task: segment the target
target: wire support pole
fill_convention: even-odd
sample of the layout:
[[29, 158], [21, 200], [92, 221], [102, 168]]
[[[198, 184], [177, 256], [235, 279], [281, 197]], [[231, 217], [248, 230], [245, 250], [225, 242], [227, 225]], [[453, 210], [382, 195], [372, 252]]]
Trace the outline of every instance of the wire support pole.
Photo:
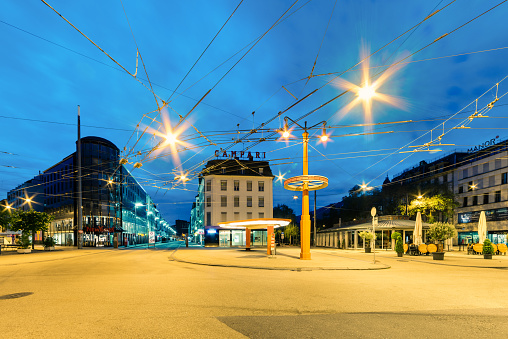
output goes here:
[[77, 156], [78, 178], [77, 188], [78, 198], [77, 214], [78, 218], [78, 226], [77, 243], [78, 249], [83, 249], [83, 233], [82, 200], [82, 184], [81, 161], [81, 151], [80, 128], [80, 107], [78, 104], [78, 124], [77, 131], [78, 135], [77, 144]]
[[[308, 183], [304, 182], [303, 186], [302, 197], [302, 213], [300, 225], [300, 233], [301, 245], [300, 260], [311, 260], [310, 245], [310, 225], [309, 202], [309, 198]], [[303, 134], [303, 176], [308, 176], [308, 146], [309, 134], [307, 131], [307, 125], [305, 121], [305, 126]]]

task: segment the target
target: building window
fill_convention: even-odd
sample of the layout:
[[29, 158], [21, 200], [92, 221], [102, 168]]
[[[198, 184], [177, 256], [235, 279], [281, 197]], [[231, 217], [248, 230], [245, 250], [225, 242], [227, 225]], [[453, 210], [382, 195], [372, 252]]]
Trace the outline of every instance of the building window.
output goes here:
[[234, 207], [239, 207], [239, 196], [234, 196]]
[[252, 207], [252, 198], [253, 197], [249, 196], [247, 198], [247, 207]]
[[239, 184], [239, 180], [234, 180], [234, 191], [239, 191], [239, 187], [241, 185]]
[[221, 222], [226, 222], [227, 220], [227, 212], [221, 212]]
[[464, 197], [463, 200], [463, 207], [467, 207], [468, 199], [468, 197]]
[[262, 174], [263, 174], [263, 172], [264, 168], [262, 167], [259, 168], [259, 173]]
[[239, 212], [234, 212], [234, 220], [240, 220]]
[[489, 179], [489, 187], [495, 186], [495, 176], [490, 176]]
[[227, 191], [227, 180], [221, 180], [221, 191]]
[[468, 191], [472, 191], [473, 189], [473, 181], [469, 181], [471, 182], [468, 182]]
[[227, 207], [227, 196], [221, 196], [221, 207]]
[[259, 212], [259, 218], [264, 218], [264, 212]]
[[207, 226], [211, 226], [211, 212], [207, 212], [206, 217], [206, 224]]
[[488, 163], [484, 163], [483, 166], [483, 171], [484, 173], [489, 171], [489, 163], [487, 162]]
[[263, 181], [259, 181], [258, 184], [258, 190], [259, 192], [263, 192], [264, 190], [264, 183]]
[[211, 207], [211, 196], [207, 196], [206, 199], [206, 205], [207, 207]]
[[478, 174], [478, 166], [476, 165], [472, 167], [472, 175], [474, 176]]
[[475, 206], [478, 204], [478, 196], [473, 196], [473, 198], [472, 205]]
[[252, 191], [252, 181], [247, 181], [247, 191]]
[[264, 207], [264, 197], [258, 197], [258, 207]]
[[211, 180], [207, 180], [206, 183], [206, 191], [211, 191]]
[[488, 204], [489, 202], [489, 193], [484, 193], [483, 198], [483, 204]]
[[221, 173], [224, 174], [226, 173], [226, 167], [222, 167], [221, 169]]
[[504, 172], [506, 173], [502, 173], [501, 176], [501, 184], [504, 185], [502, 184], [507, 184], [508, 182], [508, 172]]
[[247, 219], [249, 219], [247, 220], [252, 219], [252, 212], [247, 212]]
[[463, 172], [463, 178], [466, 178], [468, 175], [468, 169], [464, 169]]
[[495, 201], [496, 203], [501, 201], [501, 191], [496, 191], [495, 194]]
[[463, 185], [459, 186], [458, 191], [459, 195], [461, 193], [463, 193], [464, 189], [463, 191], [463, 186], [461, 186]]
[[501, 159], [495, 159], [495, 169], [497, 169], [501, 168]]

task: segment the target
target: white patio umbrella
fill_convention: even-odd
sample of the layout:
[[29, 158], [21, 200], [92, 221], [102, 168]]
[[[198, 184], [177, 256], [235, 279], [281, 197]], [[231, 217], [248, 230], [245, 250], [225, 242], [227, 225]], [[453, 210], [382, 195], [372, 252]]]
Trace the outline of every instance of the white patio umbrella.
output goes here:
[[418, 246], [423, 243], [422, 240], [422, 222], [421, 213], [419, 212], [417, 212], [416, 220], [415, 225], [413, 237], [413, 243], [417, 246]]
[[486, 220], [486, 216], [484, 211], [481, 211], [480, 217], [479, 220], [478, 227], [479, 243], [482, 244], [486, 238], [487, 234], [487, 227]]

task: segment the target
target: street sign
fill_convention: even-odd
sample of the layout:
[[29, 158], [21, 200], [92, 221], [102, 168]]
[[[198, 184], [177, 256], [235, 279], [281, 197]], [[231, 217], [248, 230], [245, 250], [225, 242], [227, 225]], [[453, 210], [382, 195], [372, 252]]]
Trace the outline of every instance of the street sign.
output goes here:
[[155, 244], [155, 232], [151, 231], [149, 233], [149, 244]]

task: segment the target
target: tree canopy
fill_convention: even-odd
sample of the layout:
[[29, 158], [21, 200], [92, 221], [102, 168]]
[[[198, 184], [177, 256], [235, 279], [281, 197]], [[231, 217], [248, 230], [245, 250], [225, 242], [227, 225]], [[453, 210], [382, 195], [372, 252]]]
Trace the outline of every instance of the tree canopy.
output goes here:
[[6, 229], [9, 223], [10, 223], [11, 217], [12, 216], [10, 212], [6, 209], [2, 210], [0, 210], [0, 229]]
[[[427, 216], [429, 222], [433, 222], [436, 218], [436, 214], [441, 214], [441, 219], [445, 221], [453, 217], [453, 212], [454, 208], [458, 205], [453, 198], [446, 196], [442, 194], [438, 194], [433, 196], [427, 197], [423, 197], [412, 200], [408, 206], [408, 214], [412, 216], [418, 213], [418, 211]], [[398, 206], [400, 211], [403, 215], [407, 206], [403, 204]]]
[[[37, 212], [32, 209], [28, 211], [20, 210], [15, 210], [12, 214], [10, 221], [10, 229], [14, 231], [22, 231], [23, 234], [27, 234], [32, 233], [32, 237], [34, 238], [37, 231], [46, 231], [48, 228], [50, 223], [53, 219], [53, 216], [48, 214], [44, 212]], [[34, 245], [32, 241], [32, 249]]]

